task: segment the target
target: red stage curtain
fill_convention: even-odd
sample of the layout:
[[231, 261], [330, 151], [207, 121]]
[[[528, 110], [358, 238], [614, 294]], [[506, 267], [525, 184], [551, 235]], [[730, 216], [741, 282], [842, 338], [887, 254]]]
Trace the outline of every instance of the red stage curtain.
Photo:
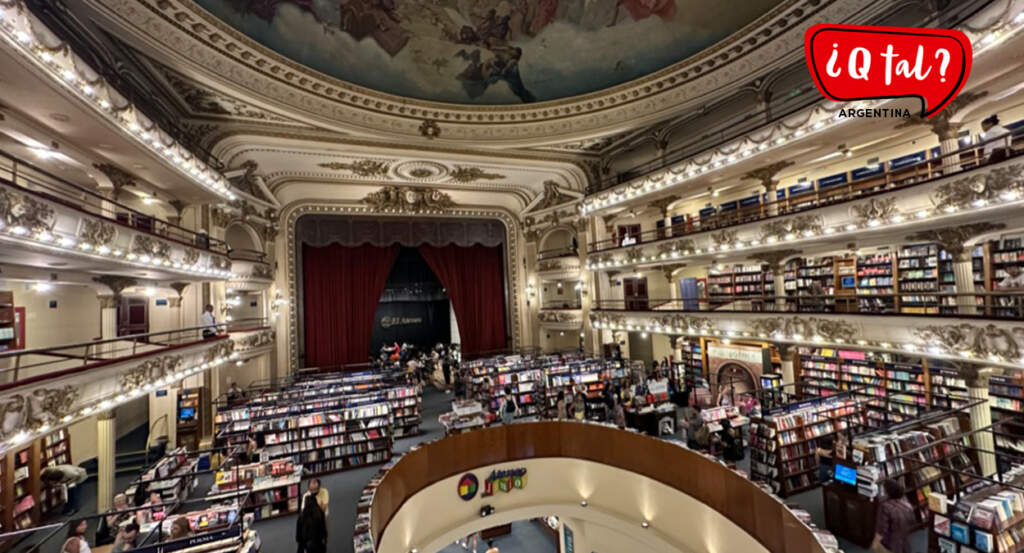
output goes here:
[[324, 247], [303, 246], [303, 254], [305, 367], [322, 367], [348, 363], [362, 363], [368, 360], [374, 317], [379, 300], [399, 250], [399, 246], [381, 247], [365, 245], [350, 248], [331, 243]]
[[451, 245], [440, 247], [422, 245], [418, 249], [445, 289], [452, 302], [461, 338], [461, 348], [465, 354], [506, 348], [505, 302], [503, 259], [502, 248], [477, 245], [466, 247]]

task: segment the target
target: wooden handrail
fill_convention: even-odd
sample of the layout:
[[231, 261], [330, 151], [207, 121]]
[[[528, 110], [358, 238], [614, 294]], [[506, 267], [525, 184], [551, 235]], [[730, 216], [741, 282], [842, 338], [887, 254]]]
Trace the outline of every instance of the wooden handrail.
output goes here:
[[666, 485], [703, 503], [735, 524], [773, 553], [825, 553], [812, 531], [778, 500], [738, 473], [700, 454], [663, 440], [602, 425], [552, 421], [498, 426], [447, 437], [405, 454], [387, 473], [376, 489], [370, 511], [370, 529], [374, 542], [378, 544], [389, 523], [407, 500], [429, 486], [450, 477], [490, 465], [533, 458], [567, 458], [593, 462], [638, 474]]

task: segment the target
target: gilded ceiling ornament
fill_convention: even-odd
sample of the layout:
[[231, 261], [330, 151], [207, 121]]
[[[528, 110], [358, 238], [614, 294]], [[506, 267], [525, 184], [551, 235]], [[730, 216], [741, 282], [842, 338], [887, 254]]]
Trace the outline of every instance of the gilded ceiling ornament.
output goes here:
[[769, 266], [775, 271], [779, 270], [787, 260], [802, 253], [802, 250], [788, 249], [782, 249], [757, 253], [750, 256], [751, 258]]
[[983, 326], [977, 326], [967, 323], [952, 325], [920, 327], [912, 330], [915, 336], [929, 346], [944, 348], [951, 352], [966, 357], [975, 357], [981, 360], [997, 358], [1019, 363], [1024, 345], [1024, 327], [1004, 328], [991, 324]]
[[695, 248], [693, 241], [689, 239], [679, 239], [659, 243], [657, 249], [659, 256], [663, 255], [668, 256], [677, 253], [681, 253], [685, 251], [691, 251]]
[[1024, 193], [1024, 180], [1021, 176], [1024, 171], [1024, 164], [1016, 164], [994, 169], [983, 175], [975, 175], [958, 179], [944, 183], [938, 187], [932, 201], [938, 211], [957, 210], [980, 204], [995, 202], [1019, 196]]
[[132, 245], [131, 252], [138, 256], [147, 256], [159, 259], [168, 259], [170, 252], [170, 245], [164, 242], [148, 236], [139, 234], [134, 237]]
[[772, 242], [792, 238], [816, 235], [824, 233], [824, 226], [822, 217], [817, 215], [800, 215], [786, 219], [772, 220], [762, 226], [759, 239], [763, 242]]
[[427, 119], [422, 122], [418, 128], [421, 135], [428, 139], [438, 138], [441, 134], [441, 129], [437, 122], [433, 120]]
[[94, 247], [105, 246], [109, 246], [114, 240], [116, 236], [116, 228], [113, 224], [98, 220], [83, 218], [80, 225], [79, 238], [89, 243]]
[[976, 236], [1005, 228], [1005, 223], [981, 222], [950, 227], [920, 231], [906, 237], [907, 241], [918, 242], [930, 242], [935, 243], [957, 260], [962, 260], [969, 253], [964, 243]]
[[460, 183], [469, 183], [482, 180], [498, 180], [506, 178], [504, 174], [490, 173], [478, 167], [471, 167], [456, 165], [449, 171], [448, 180]]
[[710, 237], [713, 243], [718, 246], [729, 244], [730, 245], [734, 243], [738, 240], [738, 233], [734, 230], [724, 229], [716, 233], [713, 233]]
[[33, 233], [52, 230], [56, 222], [55, 210], [47, 204], [25, 194], [14, 193], [6, 190], [0, 190], [0, 217], [8, 228], [20, 227]]
[[897, 206], [896, 198], [891, 197], [883, 199], [873, 198], [867, 201], [851, 206], [850, 210], [853, 217], [857, 223], [863, 225], [872, 221], [879, 222], [888, 220], [901, 213]]
[[375, 192], [369, 194], [363, 198], [362, 202], [371, 206], [374, 210], [382, 212], [407, 212], [412, 213], [434, 211], [445, 211], [456, 205], [449, 195], [436, 189], [410, 186], [386, 186]]
[[350, 162], [333, 162], [319, 163], [317, 166], [334, 170], [347, 170], [360, 177], [378, 177], [387, 175], [390, 166], [387, 162], [369, 159], [362, 159]]
[[571, 202], [575, 200], [573, 197], [563, 193], [556, 182], [551, 180], [547, 180], [543, 182], [544, 189], [543, 189], [541, 200], [534, 209], [539, 210], [548, 208], [565, 203]]
[[524, 240], [527, 242], [536, 242], [539, 238], [541, 232], [537, 229], [530, 230], [524, 231]]
[[100, 275], [102, 276], [93, 277], [92, 280], [97, 283], [107, 286], [112, 292], [114, 298], [119, 297], [125, 288], [137, 285], [137, 280], [133, 278], [116, 275]]
[[258, 162], [251, 160], [247, 160], [239, 166], [245, 169], [245, 173], [234, 182], [234, 186], [241, 191], [253, 197], [258, 198], [263, 195], [257, 180]]
[[532, 216], [526, 216], [524, 219], [524, 225], [528, 227], [533, 226], [535, 223], [535, 218]]
[[278, 225], [275, 219], [271, 219], [270, 223], [260, 227], [260, 235], [262, 239], [266, 242], [273, 242], [277, 235], [278, 231]]

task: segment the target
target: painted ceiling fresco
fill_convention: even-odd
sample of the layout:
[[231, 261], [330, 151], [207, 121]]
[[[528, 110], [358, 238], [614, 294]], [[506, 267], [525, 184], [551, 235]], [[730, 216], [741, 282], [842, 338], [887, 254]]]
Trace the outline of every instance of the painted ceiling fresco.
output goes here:
[[268, 48], [320, 72], [364, 87], [404, 97], [460, 104], [511, 104], [559, 99], [597, 91], [641, 77], [689, 57], [731, 35], [779, 4], [780, 0], [288, 0], [196, 0], [209, 12]]

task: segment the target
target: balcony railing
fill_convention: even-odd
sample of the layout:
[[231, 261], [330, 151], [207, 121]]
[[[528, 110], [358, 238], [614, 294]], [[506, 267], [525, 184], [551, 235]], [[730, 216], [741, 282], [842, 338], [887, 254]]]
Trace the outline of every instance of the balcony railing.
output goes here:
[[564, 257], [574, 257], [578, 255], [578, 248], [575, 246], [566, 246], [564, 247], [549, 249], [540, 251], [537, 256], [538, 260], [550, 259]]
[[1024, 319], [1024, 291], [1010, 291], [960, 293], [956, 292], [909, 292], [836, 295], [807, 295], [789, 296], [759, 295], [716, 295], [708, 298], [680, 299], [632, 298], [594, 301], [592, 308], [597, 311], [713, 312], [763, 313], [767, 312], [790, 313], [843, 313], [863, 315], [881, 315], [1001, 319]]
[[141, 212], [55, 175], [33, 164], [4, 152], [0, 151], [0, 184], [47, 201], [57, 203], [65, 207], [105, 219], [114, 224], [157, 236], [185, 245], [221, 254], [228, 254], [228, 248], [225, 242]]
[[563, 300], [554, 300], [546, 301], [541, 305], [541, 309], [548, 310], [574, 310], [581, 309], [581, 301], [578, 299], [567, 299]]
[[266, 319], [258, 318], [236, 320], [218, 325], [218, 336], [205, 341], [201, 332], [207, 327], [197, 326], [165, 331], [123, 336], [114, 338], [47, 347], [0, 352], [0, 391], [64, 375], [70, 372], [78, 372], [129, 360], [138, 357], [151, 355], [198, 343], [228, 339], [228, 333], [258, 330], [267, 326]]
[[799, 90], [798, 94], [788, 97], [781, 103], [753, 113], [748, 112], [731, 117], [719, 123], [714, 130], [708, 130], [667, 151], [656, 159], [634, 166], [594, 183], [587, 188], [587, 194], [593, 194], [644, 175], [664, 168], [705, 151], [721, 146], [746, 134], [773, 122], [782, 120], [812, 106], [822, 100], [812, 85]]
[[229, 254], [229, 258], [233, 260], [249, 261], [259, 263], [266, 263], [266, 253], [258, 250], [246, 249], [230, 249]]
[[857, 170], [844, 174], [841, 184], [826, 186], [809, 183], [806, 190], [799, 192], [787, 191], [774, 201], [764, 195], [758, 195], [725, 203], [716, 208], [706, 208], [697, 214], [688, 214], [685, 222], [669, 226], [592, 242], [588, 249], [592, 253], [663, 240], [730, 227], [810, 210], [839, 203], [862, 199], [869, 196], [913, 187], [942, 178], [970, 171], [984, 165], [983, 145], [1010, 140], [1012, 145], [1008, 150], [1008, 158], [1020, 157], [1024, 152], [1019, 146], [1024, 142], [1024, 126], [1013, 129], [1010, 135], [985, 141], [948, 153], [929, 158], [915, 163], [893, 167], [887, 162], [875, 170], [866, 171], [866, 176], [860, 177]]

